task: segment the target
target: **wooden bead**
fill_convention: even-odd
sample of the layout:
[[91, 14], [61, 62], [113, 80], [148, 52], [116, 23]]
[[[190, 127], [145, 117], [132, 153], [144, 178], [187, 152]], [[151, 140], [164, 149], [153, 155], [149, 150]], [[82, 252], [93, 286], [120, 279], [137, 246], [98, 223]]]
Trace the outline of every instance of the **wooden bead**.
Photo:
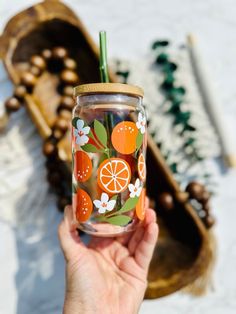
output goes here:
[[69, 70], [63, 70], [61, 74], [61, 80], [65, 83], [71, 85], [69, 84], [74, 85], [76, 85], [77, 81], [78, 83], [79, 78], [77, 74], [73, 71]]
[[53, 187], [54, 190], [57, 195], [62, 196], [60, 195], [65, 195], [64, 191], [65, 193], [63, 185], [61, 183], [63, 182], [61, 182], [59, 183]]
[[43, 154], [46, 156], [50, 156], [54, 155], [57, 151], [56, 145], [50, 141], [46, 141], [43, 146]]
[[18, 85], [17, 87], [16, 85], [14, 92], [14, 96], [18, 98], [19, 99], [23, 99], [27, 93], [27, 90], [25, 86], [23, 85]]
[[74, 101], [70, 96], [62, 96], [61, 101], [61, 102], [59, 110], [60, 112], [60, 108], [66, 109], [72, 111], [72, 110], [74, 107], [75, 106]]
[[53, 137], [58, 141], [64, 136], [65, 132], [61, 131], [63, 130], [58, 129], [54, 129], [53, 132]]
[[54, 49], [53, 47], [52, 53], [52, 57], [56, 59], [65, 59], [68, 55], [68, 54], [67, 50], [63, 47], [55, 47]]
[[68, 121], [69, 119], [70, 121], [72, 116], [71, 112], [65, 109], [61, 109], [59, 112], [59, 116], [64, 119]]
[[49, 60], [52, 56], [52, 51], [48, 49], [44, 49], [42, 52], [42, 56], [45, 60]]
[[55, 123], [54, 126], [55, 128], [61, 130], [62, 132], [66, 132], [68, 128], [68, 121], [62, 118], [58, 118]]
[[46, 62], [45, 62], [44, 58], [38, 55], [35, 55], [31, 57], [30, 61], [32, 66], [34, 66], [38, 68], [42, 71], [45, 70], [46, 66]]
[[202, 209], [206, 212], [209, 213], [211, 209], [210, 203], [208, 202], [204, 204], [203, 205]]
[[30, 70], [30, 74], [31, 73], [36, 77], [40, 76], [42, 74], [42, 70], [39, 68], [35, 66], [31, 66], [29, 72]]
[[161, 208], [162, 209], [166, 210], [168, 211], [173, 209], [174, 207], [174, 202], [173, 198], [171, 194], [167, 192], [162, 192], [158, 197], [158, 204]]
[[205, 189], [202, 195], [201, 202], [203, 205], [208, 203], [210, 199], [211, 196], [210, 193], [206, 190]]
[[45, 163], [46, 168], [50, 171], [53, 172], [57, 170], [58, 168], [58, 162], [57, 162], [54, 160], [47, 159]]
[[50, 173], [50, 171], [47, 176], [48, 182], [52, 185], [58, 185], [56, 184], [60, 183], [61, 179], [61, 176], [59, 172], [54, 172]]
[[203, 219], [203, 221], [207, 228], [211, 228], [215, 223], [215, 219], [214, 217], [210, 215], [206, 215]]
[[66, 58], [64, 61], [64, 65], [66, 69], [72, 70], [76, 70], [77, 66], [77, 65], [76, 61], [71, 58]]
[[178, 202], [182, 203], [186, 203], [188, 200], [189, 194], [187, 192], [179, 191], [175, 193], [175, 197]]
[[27, 87], [32, 87], [36, 84], [37, 80], [35, 76], [31, 73], [30, 72], [26, 72], [22, 74], [21, 79], [23, 84]]
[[201, 200], [204, 192], [204, 186], [201, 184], [197, 182], [190, 182], [186, 188], [186, 190], [189, 194], [191, 199], [192, 198], [193, 198], [199, 201]]
[[20, 101], [15, 97], [12, 97], [8, 99], [5, 103], [5, 105], [7, 112], [14, 112], [20, 109], [21, 105]]
[[72, 86], [68, 86], [70, 85], [66, 86], [63, 88], [63, 95], [73, 97], [74, 93], [74, 87]]

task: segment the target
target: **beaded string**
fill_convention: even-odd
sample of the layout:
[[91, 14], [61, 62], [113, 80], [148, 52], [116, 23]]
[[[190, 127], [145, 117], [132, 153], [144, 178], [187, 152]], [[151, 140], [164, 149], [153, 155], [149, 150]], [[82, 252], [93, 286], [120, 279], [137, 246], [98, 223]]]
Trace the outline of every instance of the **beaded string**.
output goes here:
[[44, 49], [41, 54], [33, 55], [30, 59], [30, 65], [28, 70], [22, 73], [20, 80], [20, 84], [15, 87], [14, 94], [5, 102], [5, 106], [7, 115], [20, 109], [24, 104], [24, 99], [27, 94], [32, 94], [35, 86], [40, 76], [45, 72], [57, 73], [60, 79], [58, 87], [58, 91], [61, 95], [60, 103], [57, 109], [58, 116], [52, 127], [52, 133], [49, 138], [46, 139], [43, 146], [43, 152], [46, 158], [46, 166], [48, 171], [47, 178], [54, 191], [59, 196], [58, 203], [58, 209], [63, 210], [66, 205], [71, 203], [71, 197], [70, 176], [66, 176], [67, 171], [66, 171], [64, 163], [60, 159], [58, 155], [57, 144], [65, 135], [68, 130], [70, 123], [72, 114], [72, 110], [74, 106], [73, 93], [73, 87], [78, 84], [79, 78], [76, 72], [77, 70], [77, 63], [73, 58], [69, 57], [67, 49], [63, 47], [55, 47], [51, 49]]

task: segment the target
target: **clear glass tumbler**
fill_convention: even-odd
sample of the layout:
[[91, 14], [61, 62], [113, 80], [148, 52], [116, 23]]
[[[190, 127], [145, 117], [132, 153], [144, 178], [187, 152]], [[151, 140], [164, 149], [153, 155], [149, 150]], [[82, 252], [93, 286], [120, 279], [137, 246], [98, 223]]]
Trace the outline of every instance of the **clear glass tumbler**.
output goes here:
[[99, 236], [114, 236], [135, 230], [142, 222], [145, 216], [144, 202], [145, 197], [146, 166], [145, 161], [147, 141], [146, 115], [142, 105], [143, 91], [138, 87], [125, 84], [113, 83], [83, 84], [75, 88], [76, 107], [74, 108], [72, 120], [72, 158], [73, 212], [78, 228], [87, 233]]

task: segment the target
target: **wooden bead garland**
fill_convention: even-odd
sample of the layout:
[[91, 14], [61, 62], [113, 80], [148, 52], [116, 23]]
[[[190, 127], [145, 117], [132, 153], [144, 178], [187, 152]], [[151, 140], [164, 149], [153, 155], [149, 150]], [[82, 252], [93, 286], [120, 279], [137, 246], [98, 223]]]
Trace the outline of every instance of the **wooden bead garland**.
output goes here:
[[5, 103], [6, 111], [9, 113], [17, 111], [20, 107], [21, 105], [19, 100], [16, 97], [12, 97], [8, 99]]
[[[192, 201], [197, 202], [198, 206], [197, 205], [196, 211], [199, 217], [203, 222], [208, 229], [214, 225], [215, 221], [214, 217], [210, 213], [210, 204], [209, 202], [211, 194], [206, 190], [205, 186], [197, 182], [192, 181], [194, 182], [190, 182], [186, 188], [186, 192], [179, 191], [175, 193], [174, 196], [169, 192], [165, 191], [162, 192], [158, 195], [157, 202], [158, 209], [167, 213], [171, 213], [175, 208], [175, 202], [181, 203], [185, 203], [188, 201]], [[193, 203], [193, 207], [195, 207]]]
[[201, 207], [200, 211], [198, 208], [197, 212], [199, 216], [202, 220], [206, 227], [206, 228], [210, 228], [214, 225], [215, 221], [214, 217], [210, 214], [210, 205], [209, 203], [211, 194], [206, 190], [205, 186], [197, 182], [193, 181], [194, 182], [190, 182], [187, 186], [185, 191], [189, 193], [189, 199], [196, 200], [200, 206]]
[[58, 159], [57, 142], [62, 139], [68, 129], [71, 118], [71, 112], [74, 106], [73, 95], [73, 86], [77, 84], [79, 80], [79, 78], [76, 72], [77, 65], [76, 61], [68, 56], [68, 51], [63, 47], [55, 47], [51, 49], [44, 49], [40, 55], [33, 55], [30, 59], [30, 63], [29, 70], [21, 74], [21, 81], [19, 85], [15, 87], [14, 96], [8, 99], [5, 103], [6, 112], [9, 114], [18, 110], [23, 102], [26, 95], [32, 92], [34, 87], [37, 83], [38, 78], [47, 70], [53, 70], [54, 73], [58, 73], [62, 84], [62, 88], [60, 88], [62, 95], [60, 103], [57, 110], [58, 116], [52, 128], [52, 133], [51, 137], [45, 140], [43, 147], [43, 153], [47, 159], [46, 161], [46, 165], [48, 172], [47, 179], [50, 184], [59, 197], [58, 202], [58, 206], [59, 210], [63, 210], [66, 205], [71, 203], [71, 192], [69, 188], [65, 186], [63, 178], [64, 174], [62, 170], [63, 168], [63, 162]]

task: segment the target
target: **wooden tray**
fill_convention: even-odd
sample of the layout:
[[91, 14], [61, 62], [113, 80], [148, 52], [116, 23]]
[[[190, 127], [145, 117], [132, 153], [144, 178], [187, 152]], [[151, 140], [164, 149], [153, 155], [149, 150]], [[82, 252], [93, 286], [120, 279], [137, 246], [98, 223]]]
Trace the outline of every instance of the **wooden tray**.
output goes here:
[[[186, 286], [204, 274], [210, 263], [212, 255], [208, 233], [198, 216], [190, 205], [178, 201], [179, 188], [153, 140], [149, 136], [148, 141], [147, 164], [148, 175], [147, 186], [148, 195], [155, 201], [160, 229], [160, 237], [152, 261], [148, 277], [149, 284], [146, 293], [146, 298], [157, 298], [171, 293]], [[67, 48], [71, 56], [77, 60], [78, 66], [78, 74], [82, 83], [99, 82], [98, 50], [85, 28], [73, 11], [59, 1], [51, 0], [37, 4], [21, 12], [12, 18], [7, 24], [0, 39], [0, 57], [3, 58], [6, 69], [13, 83], [19, 85], [21, 72], [26, 68], [28, 61], [33, 54], [40, 53], [43, 49], [61, 45]], [[32, 94], [28, 94], [25, 99], [27, 109], [43, 138], [49, 137], [52, 132], [51, 128], [56, 118], [56, 109], [59, 99], [56, 89], [57, 77], [49, 73], [45, 73], [39, 80]], [[171, 192], [175, 200], [175, 209], [167, 213], [158, 210], [158, 194], [163, 191]], [[58, 145], [60, 158], [70, 167], [71, 157], [69, 138], [65, 138]], [[117, 78], [110, 72], [110, 79], [115, 82]]]

